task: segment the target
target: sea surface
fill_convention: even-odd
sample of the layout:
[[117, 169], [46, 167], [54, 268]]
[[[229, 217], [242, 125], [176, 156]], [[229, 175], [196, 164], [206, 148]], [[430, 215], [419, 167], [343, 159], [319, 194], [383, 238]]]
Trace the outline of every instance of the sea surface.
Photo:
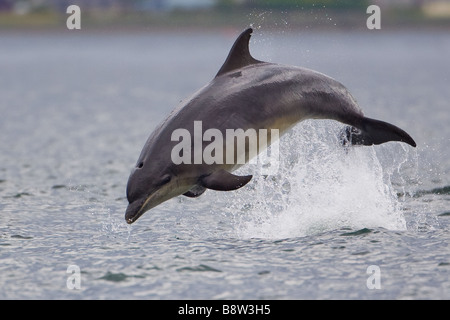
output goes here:
[[254, 174], [254, 179], [245, 187], [233, 192], [208, 191], [198, 198], [177, 197], [149, 211], [132, 225], [126, 225], [124, 218], [127, 201], [125, 194], [128, 177], [149, 134], [182, 100], [211, 80], [219, 69], [240, 30], [101, 32], [88, 30], [56, 32], [0, 32], [0, 299], [450, 299], [450, 35], [448, 31], [401, 30], [345, 31], [272, 30], [261, 28], [254, 31], [249, 50], [257, 59], [315, 69], [340, 81], [349, 89], [368, 117], [384, 120], [405, 129], [417, 141], [417, 148], [396, 142], [370, 147], [343, 148], [337, 139], [343, 124], [327, 120], [302, 122], [280, 139], [280, 165], [273, 175], [260, 175], [261, 167], [249, 165], [238, 169], [241, 174]]

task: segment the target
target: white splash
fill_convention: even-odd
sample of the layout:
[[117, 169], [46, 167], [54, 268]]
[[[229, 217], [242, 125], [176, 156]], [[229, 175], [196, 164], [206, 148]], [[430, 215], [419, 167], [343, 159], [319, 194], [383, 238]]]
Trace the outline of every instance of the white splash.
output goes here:
[[[256, 169], [254, 173], [254, 180], [248, 188], [227, 194], [226, 214], [233, 217], [234, 231], [239, 238], [255, 238], [278, 239], [302, 236], [347, 227], [355, 229], [381, 227], [391, 230], [406, 230], [406, 222], [402, 212], [402, 206], [390, 181], [390, 176], [386, 174], [377, 156], [375, 147], [359, 147], [343, 148], [338, 139], [342, 125], [336, 122], [325, 120], [321, 121], [304, 121], [295, 127], [293, 131], [282, 137], [280, 145], [281, 164], [279, 172], [272, 176], [259, 176]], [[248, 174], [248, 167], [244, 167], [239, 170]]]

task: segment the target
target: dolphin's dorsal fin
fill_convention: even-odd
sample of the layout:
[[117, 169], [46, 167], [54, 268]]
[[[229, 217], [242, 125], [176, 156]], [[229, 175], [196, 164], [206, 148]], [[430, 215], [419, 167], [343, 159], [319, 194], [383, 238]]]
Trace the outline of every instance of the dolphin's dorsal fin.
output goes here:
[[216, 76], [217, 77], [230, 71], [238, 69], [249, 65], [258, 63], [262, 63], [262, 61], [257, 60], [252, 57], [249, 51], [249, 42], [253, 28], [248, 28], [239, 35], [231, 49], [226, 60], [219, 71]]

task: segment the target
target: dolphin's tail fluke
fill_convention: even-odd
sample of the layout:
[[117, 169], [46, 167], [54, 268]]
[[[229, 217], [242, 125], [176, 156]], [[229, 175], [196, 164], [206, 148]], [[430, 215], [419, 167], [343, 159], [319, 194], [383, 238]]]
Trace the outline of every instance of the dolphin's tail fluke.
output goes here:
[[341, 139], [344, 145], [350, 144], [353, 145], [366, 145], [381, 144], [390, 141], [398, 141], [406, 143], [416, 148], [416, 144], [409, 134], [403, 130], [389, 123], [378, 120], [367, 118], [363, 118], [359, 124], [355, 127], [348, 126], [342, 131]]

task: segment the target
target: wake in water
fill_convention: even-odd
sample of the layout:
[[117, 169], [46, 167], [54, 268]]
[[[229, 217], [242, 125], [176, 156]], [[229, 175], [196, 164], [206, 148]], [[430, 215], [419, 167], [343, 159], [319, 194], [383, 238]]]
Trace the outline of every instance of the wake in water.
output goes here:
[[385, 172], [395, 172], [402, 163], [392, 162], [398, 168], [389, 168], [384, 170], [377, 156], [375, 147], [343, 147], [338, 139], [342, 125], [336, 122], [327, 120], [312, 120], [303, 122], [280, 139], [280, 165], [277, 174], [266, 176], [259, 175], [257, 167], [245, 166], [240, 170], [248, 175], [250, 167], [255, 179], [246, 190], [226, 194], [225, 214], [232, 216], [235, 232], [239, 238], [262, 238], [277, 239], [303, 236], [345, 227], [356, 229], [380, 227], [392, 230], [406, 230], [406, 222], [402, 212], [402, 204], [399, 200], [391, 182], [391, 175]]

